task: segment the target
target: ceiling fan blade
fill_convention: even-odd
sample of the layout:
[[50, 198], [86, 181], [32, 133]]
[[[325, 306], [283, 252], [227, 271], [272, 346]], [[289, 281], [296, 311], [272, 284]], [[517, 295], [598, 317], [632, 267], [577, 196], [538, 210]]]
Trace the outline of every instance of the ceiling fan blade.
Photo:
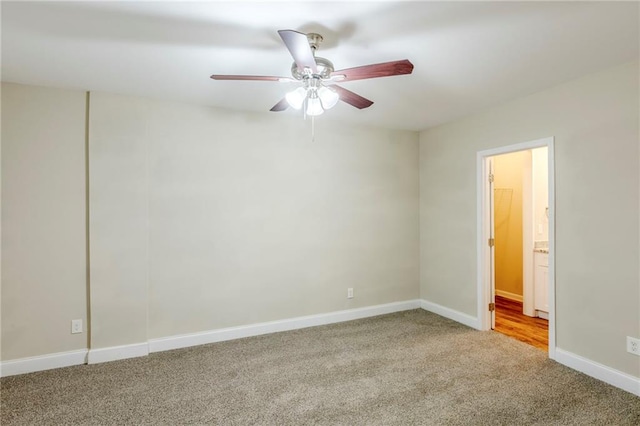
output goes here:
[[287, 98], [284, 98], [281, 100], [270, 109], [270, 111], [274, 112], [278, 112], [283, 111], [287, 109], [289, 105], [286, 99]]
[[345, 102], [359, 109], [369, 108], [374, 102], [363, 97], [338, 85], [332, 85], [331, 87], [337, 92], [340, 97], [340, 100]]
[[210, 76], [211, 79], [218, 80], [228, 80], [251, 81], [286, 81], [291, 80], [287, 77], [267, 76], [263, 76], [241, 75], [214, 75], [216, 74]]
[[349, 81], [399, 75], [411, 74], [414, 67], [410, 61], [405, 59], [405, 60], [396, 61], [362, 66], [339, 70], [333, 72], [331, 77], [343, 75], [346, 77], [336, 81]]
[[301, 71], [305, 68], [310, 68], [315, 74], [317, 71], [317, 67], [314, 55], [310, 46], [307, 35], [293, 30], [279, 30], [278, 32], [297, 65], [299, 70]]

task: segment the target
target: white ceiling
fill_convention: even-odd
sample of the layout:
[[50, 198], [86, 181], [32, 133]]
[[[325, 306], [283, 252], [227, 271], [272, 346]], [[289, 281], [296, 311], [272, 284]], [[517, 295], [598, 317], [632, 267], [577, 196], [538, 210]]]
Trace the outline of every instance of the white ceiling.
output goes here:
[[348, 82], [341, 85], [375, 102], [372, 107], [360, 111], [342, 102], [324, 115], [343, 120], [400, 129], [421, 130], [474, 113], [479, 110], [591, 73], [639, 58], [639, 6], [637, 2], [285, 2], [268, 1], [252, 2], [2, 2], [2, 81], [127, 94], [249, 111], [267, 111], [291, 89], [293, 83], [212, 81], [210, 74], [246, 74], [288, 76], [292, 60], [276, 31], [281, 28], [320, 33], [326, 38], [317, 55], [330, 59], [338, 69], [407, 58], [416, 66], [412, 75]]

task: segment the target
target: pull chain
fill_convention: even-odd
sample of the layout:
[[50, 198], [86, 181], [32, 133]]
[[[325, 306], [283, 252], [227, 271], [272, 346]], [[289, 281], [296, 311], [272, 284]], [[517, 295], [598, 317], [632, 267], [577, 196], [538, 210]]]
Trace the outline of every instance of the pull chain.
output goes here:
[[[311, 142], [315, 142], [315, 116], [311, 116]], [[306, 97], [305, 99], [302, 106], [303, 112], [303, 117], [305, 121], [309, 115], [306, 112], [308, 103], [308, 99]]]

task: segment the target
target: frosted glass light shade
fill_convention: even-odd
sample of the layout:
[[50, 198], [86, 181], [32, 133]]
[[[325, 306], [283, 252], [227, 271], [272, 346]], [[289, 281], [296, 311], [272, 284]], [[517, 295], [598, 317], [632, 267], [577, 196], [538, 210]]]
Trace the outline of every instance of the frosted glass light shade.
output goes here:
[[339, 99], [339, 95], [335, 91], [324, 86], [323, 86], [318, 89], [318, 96], [322, 103], [323, 109], [329, 109], [335, 106]]
[[316, 116], [321, 114], [325, 111], [324, 110], [322, 106], [321, 101], [318, 97], [310, 97], [307, 102], [306, 114], [309, 116]]
[[295, 109], [301, 109], [301, 108], [306, 97], [306, 90], [302, 87], [298, 87], [298, 88], [286, 94], [285, 97], [286, 100], [291, 107]]

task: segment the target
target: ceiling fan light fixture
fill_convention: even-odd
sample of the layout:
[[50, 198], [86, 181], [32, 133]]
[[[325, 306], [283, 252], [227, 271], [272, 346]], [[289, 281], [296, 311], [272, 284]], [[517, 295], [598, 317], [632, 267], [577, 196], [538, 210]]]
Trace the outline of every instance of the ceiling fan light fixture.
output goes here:
[[317, 94], [310, 96], [307, 101], [306, 115], [311, 116], [316, 116], [321, 115], [324, 111], [320, 98], [317, 97]]
[[286, 98], [288, 104], [293, 108], [298, 110], [302, 108], [305, 99], [307, 95], [307, 91], [302, 87], [298, 87], [298, 88], [286, 94], [285, 98]]
[[318, 89], [318, 96], [321, 100], [322, 106], [325, 110], [329, 109], [335, 106], [339, 100], [339, 95], [333, 90], [324, 86], [323, 86]]

